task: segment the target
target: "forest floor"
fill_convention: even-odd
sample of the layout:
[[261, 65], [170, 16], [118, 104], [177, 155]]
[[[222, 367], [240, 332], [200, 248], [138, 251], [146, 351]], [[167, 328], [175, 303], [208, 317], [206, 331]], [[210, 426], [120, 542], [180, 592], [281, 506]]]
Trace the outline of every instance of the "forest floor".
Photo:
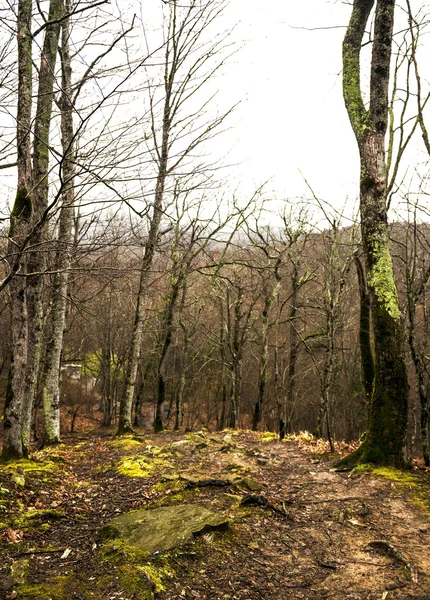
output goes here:
[[[209, 599], [242, 600], [290, 598], [352, 600], [430, 599], [430, 477], [422, 469], [404, 473], [388, 469], [336, 472], [320, 443], [306, 435], [281, 443], [271, 435], [246, 432], [196, 433], [186, 435], [169, 433], [116, 440], [112, 435], [87, 434], [68, 437], [62, 445], [35, 453], [32, 460], [0, 466], [0, 599], [54, 600]], [[199, 505], [229, 517], [229, 530], [205, 533], [179, 548], [147, 557], [118, 542], [100, 542], [99, 530], [114, 517], [127, 511], [186, 503]]]

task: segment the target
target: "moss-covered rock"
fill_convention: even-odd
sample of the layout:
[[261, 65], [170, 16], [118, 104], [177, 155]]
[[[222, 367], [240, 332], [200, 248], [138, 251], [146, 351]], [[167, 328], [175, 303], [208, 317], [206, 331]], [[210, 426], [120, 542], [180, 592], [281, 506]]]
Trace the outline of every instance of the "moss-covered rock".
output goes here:
[[226, 530], [228, 526], [228, 519], [223, 515], [217, 514], [196, 505], [187, 504], [162, 507], [152, 510], [145, 510], [133, 511], [115, 518], [99, 532], [101, 538], [119, 539], [127, 545], [151, 554], [168, 550], [181, 546], [193, 540], [194, 536], [213, 530]]

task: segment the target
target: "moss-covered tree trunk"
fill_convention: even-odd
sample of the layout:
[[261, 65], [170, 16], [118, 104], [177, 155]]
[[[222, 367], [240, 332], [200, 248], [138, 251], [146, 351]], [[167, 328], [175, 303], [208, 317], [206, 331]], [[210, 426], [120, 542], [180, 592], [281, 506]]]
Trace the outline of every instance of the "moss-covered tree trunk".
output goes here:
[[11, 272], [20, 274], [12, 278], [9, 286], [11, 313], [11, 363], [6, 394], [4, 421], [3, 456], [7, 458], [12, 457], [22, 457], [25, 452], [22, 442], [22, 407], [24, 402], [28, 344], [26, 286], [25, 282], [26, 258], [23, 248], [30, 231], [31, 223], [32, 206], [30, 194], [32, 185], [31, 178], [31, 137], [32, 79], [32, 37], [31, 33], [32, 11], [32, 0], [20, 0], [18, 7], [17, 32], [18, 48], [18, 94], [17, 117], [17, 152], [18, 174], [17, 193], [11, 215], [8, 249], [8, 265]]
[[367, 436], [358, 453], [361, 461], [403, 467], [405, 462], [408, 391], [407, 371], [403, 351], [403, 331], [389, 245], [386, 204], [387, 176], [385, 149], [385, 137], [388, 115], [388, 92], [395, 5], [395, 0], [377, 0], [374, 25], [370, 85], [370, 101], [368, 110], [364, 105], [360, 84], [360, 56], [363, 37], [375, 0], [354, 0], [350, 22], [343, 42], [343, 89], [345, 103], [356, 138], [360, 155], [360, 205], [362, 238], [373, 323], [375, 358], [375, 373], [369, 418]]

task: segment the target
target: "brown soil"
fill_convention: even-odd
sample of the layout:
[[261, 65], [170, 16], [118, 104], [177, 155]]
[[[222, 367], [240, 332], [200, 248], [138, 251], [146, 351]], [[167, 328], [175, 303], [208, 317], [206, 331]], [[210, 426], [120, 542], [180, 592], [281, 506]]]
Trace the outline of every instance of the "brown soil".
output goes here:
[[[118, 447], [111, 436], [72, 437], [52, 452], [39, 453], [36, 458], [51, 456], [60, 467], [52, 473], [27, 474], [24, 489], [11, 483], [10, 475], [0, 466], [0, 485], [11, 493], [0, 496], [8, 512], [0, 513], [3, 529], [0, 533], [0, 598], [36, 598], [30, 587], [57, 581], [59, 576], [67, 577], [76, 583], [65, 592], [40, 592], [40, 599], [145, 599], [114, 575], [116, 566], [102, 555], [97, 537], [98, 529], [117, 514], [154, 505], [193, 502], [216, 511], [225, 511], [231, 518], [230, 531], [203, 535], [190, 544], [168, 554], [150, 559], [153, 566], [163, 566], [163, 590], [154, 591], [154, 597], [163, 600], [186, 599], [265, 600], [289, 598], [351, 600], [430, 599], [430, 511], [425, 507], [430, 488], [428, 475], [423, 473], [399, 481], [364, 472], [338, 473], [306, 443], [270, 441], [262, 444], [260, 434], [234, 433], [201, 436], [193, 434], [187, 444], [178, 445], [172, 451], [171, 442], [184, 439], [184, 435], [167, 434], [151, 435], [140, 445]], [[150, 446], [165, 447], [165, 451], [153, 458], [154, 463], [163, 460], [147, 478], [120, 475], [116, 468], [121, 457], [142, 454], [152, 456]], [[33, 509], [52, 511], [23, 525], [22, 515]], [[230, 485], [202, 485], [210, 480], [224, 480], [235, 475], [238, 482]], [[25, 578], [18, 576], [13, 566], [18, 560], [25, 565]], [[241, 505], [244, 498], [250, 503]]]

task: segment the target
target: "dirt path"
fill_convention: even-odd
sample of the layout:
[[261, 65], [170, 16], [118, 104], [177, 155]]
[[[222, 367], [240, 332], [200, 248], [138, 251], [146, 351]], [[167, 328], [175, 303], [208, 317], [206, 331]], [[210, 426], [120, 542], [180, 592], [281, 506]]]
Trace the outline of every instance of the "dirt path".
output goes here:
[[[350, 474], [333, 472], [330, 462], [321, 461], [307, 444], [262, 442], [260, 436], [245, 433], [179, 436], [167, 434], [118, 443], [110, 437], [73, 438], [60, 447], [36, 455], [40, 462], [23, 465], [25, 486], [10, 481], [18, 473], [15, 467], [0, 467], [1, 500], [0, 527], [0, 598], [51, 599], [184, 599], [286, 599], [290, 598], [355, 600], [430, 599], [430, 513], [424, 504], [429, 488], [428, 476], [400, 476], [395, 472], [385, 472], [384, 478], [361, 471]], [[189, 545], [148, 560], [144, 572], [131, 555], [107, 555], [97, 537], [99, 529], [114, 516], [132, 509], [191, 502], [230, 516], [229, 532], [204, 534]], [[144, 592], [134, 578], [124, 579], [124, 564], [147, 578]]]

